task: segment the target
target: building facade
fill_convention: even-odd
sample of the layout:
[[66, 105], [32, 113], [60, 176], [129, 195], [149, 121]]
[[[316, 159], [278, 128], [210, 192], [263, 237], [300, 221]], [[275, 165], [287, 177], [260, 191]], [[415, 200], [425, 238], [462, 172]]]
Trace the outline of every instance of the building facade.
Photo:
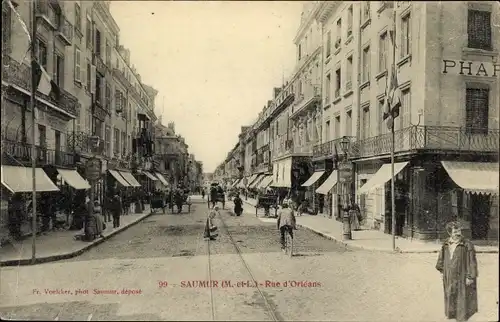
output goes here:
[[[269, 144], [273, 168], [273, 185], [293, 191], [302, 185], [311, 187], [306, 198], [313, 200], [314, 210], [339, 219], [342, 206], [354, 200], [360, 205], [366, 227], [392, 233], [390, 182], [391, 178], [390, 165], [391, 146], [395, 152], [395, 174], [396, 234], [410, 238], [431, 239], [443, 236], [445, 223], [457, 218], [465, 223], [467, 233], [475, 240], [496, 239], [498, 229], [498, 154], [499, 132], [498, 111], [500, 87], [498, 8], [492, 2], [432, 3], [364, 1], [358, 2], [320, 1], [305, 5], [296, 39], [298, 61], [295, 73], [283, 87], [277, 88], [267, 114], [262, 113], [254, 127], [258, 147], [263, 143], [263, 124], [269, 123]], [[394, 122], [394, 146], [390, 129], [383, 117], [385, 99], [392, 79], [396, 79], [400, 105], [399, 115]], [[245, 159], [253, 150], [246, 144]], [[293, 162], [300, 156], [303, 162]]]

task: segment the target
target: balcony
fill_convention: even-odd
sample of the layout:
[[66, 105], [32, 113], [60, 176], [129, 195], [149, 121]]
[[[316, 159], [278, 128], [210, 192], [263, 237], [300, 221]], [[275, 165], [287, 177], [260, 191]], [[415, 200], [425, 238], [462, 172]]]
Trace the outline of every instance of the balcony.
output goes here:
[[[25, 64], [20, 64], [9, 56], [3, 56], [2, 81], [6, 82], [10, 85], [15, 87], [16, 86], [21, 88], [24, 93], [30, 95], [31, 91], [31, 67]], [[42, 99], [54, 105], [75, 118], [79, 113], [81, 106], [77, 98], [62, 88], [60, 88], [61, 96], [57, 99], [47, 96], [39, 92], [35, 93], [38, 99]]]
[[[425, 126], [412, 126], [401, 130], [395, 131], [394, 149], [396, 153], [409, 152], [415, 152], [425, 150], [435, 151], [460, 152], [493, 153], [498, 153], [500, 130], [494, 129], [472, 131], [463, 127]], [[381, 155], [390, 154], [391, 150], [391, 132], [390, 133], [374, 137], [359, 141], [353, 144], [352, 158], [363, 158]]]
[[[50, 165], [70, 167], [74, 167], [74, 156], [72, 152], [64, 151], [64, 148], [58, 150], [50, 149], [40, 146], [35, 146], [36, 158], [37, 166], [43, 166]], [[16, 161], [27, 164], [31, 164], [32, 150], [32, 145], [19, 142], [3, 140], [2, 143], [2, 149], [8, 156], [13, 157]]]
[[64, 15], [60, 15], [59, 23], [58, 27], [57, 36], [64, 42], [66, 46], [70, 46], [72, 45], [73, 35], [73, 26], [69, 21]]
[[294, 154], [301, 154], [306, 155], [311, 154], [312, 156], [313, 149], [313, 145], [309, 143], [307, 143], [301, 146], [294, 146], [293, 149]]
[[93, 148], [92, 142], [90, 139], [91, 135], [87, 133], [83, 132], [75, 132], [73, 135], [73, 132], [68, 132], [66, 138], [67, 136], [67, 145], [69, 150], [76, 153], [97, 154], [103, 155], [106, 149], [105, 146], [105, 142], [103, 142], [102, 137], [98, 147], [95, 151]]
[[296, 101], [295, 106], [291, 118], [294, 118], [299, 115], [303, 114], [303, 112], [308, 110], [308, 108], [315, 105], [314, 103], [321, 103], [321, 88], [318, 84], [317, 86], [310, 86], [306, 87], [302, 100]]
[[[338, 139], [331, 140], [322, 144], [316, 145], [312, 148], [313, 159], [333, 158], [337, 154], [342, 154], [343, 152], [339, 144], [342, 138], [336, 138]], [[352, 136], [348, 136], [351, 142], [350, 146], [350, 150], [349, 150], [347, 155], [352, 156], [353, 151], [353, 147], [355, 139], [356, 138]]]
[[57, 30], [58, 21], [57, 20], [57, 16], [55, 10], [55, 9], [51, 3], [51, 1], [45, 0], [40, 0], [36, 2], [36, 16], [40, 18], [54, 30]]

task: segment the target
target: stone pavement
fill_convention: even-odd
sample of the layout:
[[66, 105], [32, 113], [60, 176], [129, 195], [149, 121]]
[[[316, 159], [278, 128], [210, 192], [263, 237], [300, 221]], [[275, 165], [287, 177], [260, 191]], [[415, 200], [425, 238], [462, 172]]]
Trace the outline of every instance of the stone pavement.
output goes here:
[[[373, 251], [392, 252], [392, 236], [376, 230], [368, 230], [352, 231], [352, 240], [344, 240], [342, 223], [322, 216], [307, 215], [297, 216], [297, 225], [315, 232], [327, 238], [343, 244], [347, 247], [362, 249]], [[436, 253], [441, 249], [441, 244], [434, 241], [430, 242], [426, 242], [419, 240], [396, 237], [396, 246], [397, 252], [404, 253]], [[256, 199], [247, 198], [249, 199], [242, 198], [246, 206], [244, 206], [244, 212], [250, 214], [255, 215], [255, 211]], [[498, 246], [482, 246], [476, 245], [476, 253], [498, 253]], [[264, 222], [276, 222], [276, 219], [270, 218], [258, 218]], [[263, 209], [258, 209], [259, 217], [263, 215]]]
[[[120, 217], [120, 227], [116, 229], [112, 227], [112, 222], [106, 222], [106, 228], [103, 233], [104, 238], [98, 238], [91, 242], [86, 242], [79, 240], [75, 240], [74, 236], [83, 234], [83, 229], [79, 231], [69, 230], [51, 232], [46, 235], [38, 235], [36, 241], [36, 264], [41, 263], [60, 260], [77, 256], [91, 248], [101, 243], [107, 239], [120, 232], [139, 222], [152, 214], [149, 205], [146, 205], [144, 212], [141, 214], [131, 214]], [[32, 254], [32, 239], [29, 237], [13, 244], [4, 246], [0, 250], [0, 266], [30, 265]]]

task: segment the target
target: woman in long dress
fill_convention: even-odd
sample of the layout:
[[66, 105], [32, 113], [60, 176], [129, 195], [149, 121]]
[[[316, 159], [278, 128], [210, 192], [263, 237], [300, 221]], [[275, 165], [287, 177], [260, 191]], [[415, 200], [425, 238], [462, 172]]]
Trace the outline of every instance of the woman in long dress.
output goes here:
[[93, 217], [95, 225], [95, 236], [97, 236], [103, 238], [104, 222], [102, 216], [102, 208], [98, 200], [94, 201]]

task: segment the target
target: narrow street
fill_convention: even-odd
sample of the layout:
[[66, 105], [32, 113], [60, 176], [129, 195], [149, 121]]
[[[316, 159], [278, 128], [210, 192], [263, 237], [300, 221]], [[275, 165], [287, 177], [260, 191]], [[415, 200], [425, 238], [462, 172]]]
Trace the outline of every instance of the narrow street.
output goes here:
[[[2, 270], [1, 298], [2, 318], [62, 320], [346, 320], [442, 320], [442, 292], [439, 274], [434, 270], [435, 254], [388, 254], [359, 251], [346, 251], [342, 246], [306, 230], [297, 230], [295, 245], [298, 255], [291, 259], [279, 251], [278, 235], [275, 224], [262, 222], [248, 213], [239, 218], [224, 210], [217, 222], [220, 236], [209, 244], [202, 238], [207, 205], [198, 199], [193, 206], [191, 213], [155, 215], [80, 256], [69, 260], [30, 267], [10, 267]], [[480, 312], [473, 320], [495, 320], [497, 292], [496, 254], [479, 254], [479, 263], [482, 273], [480, 281]], [[116, 289], [120, 293], [125, 289], [131, 294], [108, 294]], [[209, 280], [219, 283], [217, 287], [209, 288]], [[45, 294], [67, 291], [72, 294]]]

